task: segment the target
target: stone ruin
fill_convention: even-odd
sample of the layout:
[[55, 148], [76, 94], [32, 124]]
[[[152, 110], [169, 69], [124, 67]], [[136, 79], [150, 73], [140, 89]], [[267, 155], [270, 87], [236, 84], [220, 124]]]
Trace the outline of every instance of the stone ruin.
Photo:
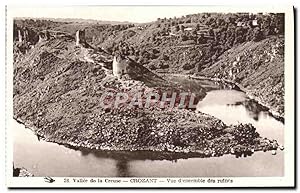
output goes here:
[[18, 33], [18, 42], [20, 42], [20, 44], [23, 40], [21, 30], [19, 28]]
[[18, 42], [18, 47], [21, 48], [22, 52], [21, 50], [22, 53], [27, 53], [28, 49], [34, 48], [34, 46], [38, 41], [38, 35], [35, 31], [31, 29], [26, 27], [22, 27], [17, 25], [14, 25], [14, 29], [13, 36], [15, 42]]
[[114, 57], [113, 62], [113, 75], [118, 77], [119, 78], [123, 75], [130, 73], [129, 63], [128, 59], [127, 59], [120, 54], [116, 54]]
[[18, 31], [18, 37], [17, 35], [18, 41], [19, 42], [21, 43], [24, 42], [26, 43], [28, 40], [28, 30], [25, 28], [20, 28], [16, 31]]
[[145, 67], [144, 67], [140, 65], [129, 57], [123, 55], [118, 52], [114, 55], [112, 66], [113, 75], [119, 78], [131, 79], [135, 79], [141, 77], [146, 72], [148, 72]]
[[76, 46], [79, 46], [86, 43], [85, 32], [85, 30], [78, 30], [76, 33], [75, 38], [76, 42]]
[[38, 37], [39, 35], [39, 42], [45, 41], [50, 39], [50, 35], [49, 31], [41, 31], [43, 32], [39, 32]]

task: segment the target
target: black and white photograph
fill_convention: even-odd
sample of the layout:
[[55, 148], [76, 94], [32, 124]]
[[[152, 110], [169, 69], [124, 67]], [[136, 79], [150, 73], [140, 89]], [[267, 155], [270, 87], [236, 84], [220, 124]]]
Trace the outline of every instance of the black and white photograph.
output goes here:
[[218, 187], [246, 187], [275, 186], [292, 187], [294, 182], [294, 98], [293, 7], [248, 7], [160, 6], [87, 6], [29, 7], [7, 6], [7, 99], [8, 105], [6, 130], [8, 141], [7, 178], [10, 187]]

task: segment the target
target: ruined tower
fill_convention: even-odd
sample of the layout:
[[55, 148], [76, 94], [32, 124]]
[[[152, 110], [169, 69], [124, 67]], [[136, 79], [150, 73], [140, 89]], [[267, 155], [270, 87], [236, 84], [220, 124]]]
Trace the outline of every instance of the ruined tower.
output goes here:
[[78, 30], [76, 33], [76, 38], [75, 36], [76, 42], [76, 46], [78, 46], [85, 43], [86, 42], [85, 35], [85, 30]]
[[19, 28], [18, 31], [18, 40], [20, 43], [24, 42], [22, 43], [27, 43], [29, 40], [29, 33], [27, 28], [25, 27], [23, 28]]
[[39, 42], [46, 41], [44, 40], [49, 40], [50, 39], [50, 35], [49, 31], [43, 31], [38, 34], [39, 40]]
[[21, 31], [22, 30], [18, 29], [18, 40], [21, 44], [23, 39], [22, 36]]
[[117, 53], [114, 57], [113, 62], [113, 75], [118, 77], [119, 79], [122, 75], [130, 73], [129, 72], [129, 61], [126, 60], [128, 59], [125, 59], [122, 55], [118, 54]]
[[25, 28], [24, 27], [23, 35], [23, 39], [25, 42], [25, 43], [29, 41], [29, 34], [27, 29]]

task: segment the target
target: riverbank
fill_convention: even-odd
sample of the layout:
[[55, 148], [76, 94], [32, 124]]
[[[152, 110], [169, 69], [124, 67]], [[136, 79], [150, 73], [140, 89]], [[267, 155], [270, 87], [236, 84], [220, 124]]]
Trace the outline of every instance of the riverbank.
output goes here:
[[190, 75], [192, 76], [188, 76], [192, 79], [201, 80], [209, 80], [219, 82], [226, 85], [226, 83], [228, 88], [237, 90], [241, 91], [245, 93], [249, 99], [251, 99], [255, 100], [258, 104], [264, 108], [275, 118], [281, 121], [282, 122], [284, 122], [284, 116], [280, 113], [275, 110], [277, 109], [273, 107], [265, 103], [264, 103], [262, 99], [258, 97], [251, 93], [258, 91], [253, 91], [246, 88], [242, 85], [236, 82], [229, 80], [221, 78], [215, 78], [203, 77], [194, 75]]
[[[131, 97], [140, 92], [144, 94], [151, 92], [169, 91], [173, 93], [191, 91], [196, 93], [196, 102], [205, 97], [205, 89], [200, 85], [195, 84], [179, 87], [170, 81], [166, 81], [155, 74], [150, 72], [141, 75], [140, 80], [123, 80], [113, 76], [111, 70], [104, 70], [100, 62], [94, 63], [81, 56], [88, 50], [81, 47], [75, 47], [73, 42], [65, 39], [57, 39], [40, 43], [14, 64], [14, 118], [35, 132], [38, 138], [51, 142], [78, 147], [100, 150], [141, 151], [165, 151], [177, 153], [186, 153], [193, 152], [205, 157], [218, 156], [226, 154], [238, 154], [259, 151], [275, 150], [279, 146], [276, 141], [265, 139], [257, 133], [255, 128], [251, 125], [244, 124], [227, 126], [221, 120], [209, 115], [191, 110], [174, 108], [170, 109], [162, 109], [154, 106], [150, 108], [104, 108], [101, 104], [101, 97], [108, 89], [114, 91], [114, 93], [125, 92]], [[60, 49], [62, 53], [53, 52], [56, 49]], [[60, 55], [69, 55], [68, 60]], [[34, 61], [34, 65], [29, 65], [30, 61]]]
[[13, 168], [13, 176], [16, 177], [33, 177], [35, 176], [26, 169], [22, 167], [23, 168]]
[[[14, 121], [12, 129], [15, 133], [14, 152], [14, 162], [16, 167], [24, 167], [36, 177], [43, 177], [47, 176], [60, 177], [68, 176], [89, 177], [139, 177], [156, 176], [160, 177], [205, 176], [235, 177], [244, 176], [249, 177], [282, 176], [284, 171], [282, 165], [285, 151], [276, 151], [276, 156], [272, 155], [272, 151], [265, 152], [261, 151], [256, 152], [248, 157], [245, 153], [239, 159], [234, 155], [229, 154], [218, 157], [214, 157], [204, 158], [195, 153], [177, 153], [165, 151], [111, 151], [77, 147], [73, 147], [66, 145], [60, 145], [56, 143], [47, 142], [43, 140], [39, 140], [30, 129], [26, 129], [23, 125]], [[272, 134], [269, 139], [277, 139], [280, 145], [280, 138], [272, 137]], [[72, 163], [66, 167], [66, 163]], [[266, 165], [266, 159], [269, 164]], [[258, 168], [260, 172], [256, 172]]]
[[210, 81], [212, 82], [216, 85], [208, 85], [205, 89], [206, 92], [216, 88], [223, 89], [232, 89], [244, 92], [247, 96], [249, 99], [254, 100], [258, 103], [259, 106], [266, 111], [268, 111], [273, 117], [282, 122], [284, 122], [284, 116], [278, 112], [277, 113], [276, 108], [275, 108], [263, 102], [264, 100], [251, 93], [256, 92], [258, 91], [253, 91], [246, 88], [241, 84], [237, 82], [228, 79], [222, 78], [210, 77], [195, 75], [174, 74], [167, 74], [163, 73], [165, 74], [160, 74], [161, 76], [166, 78], [169, 79], [173, 79], [169, 76], [179, 78], [185, 78], [187, 82], [187, 80], [191, 80]]
[[264, 106], [268, 107], [273, 115], [284, 118], [284, 98], [285, 94], [284, 83], [284, 38], [281, 36], [272, 36], [264, 40], [257, 42], [249, 42], [233, 47], [222, 54], [217, 61], [210, 66], [197, 73], [197, 76], [202, 76], [211, 77], [229, 80], [239, 86], [249, 97], [254, 99]]
[[[212, 157], [221, 156], [225, 154], [233, 154], [237, 156], [246, 155], [250, 155], [256, 151], [265, 151], [278, 149], [279, 145], [276, 140], [269, 140], [260, 136], [252, 125], [246, 124], [227, 126], [219, 120], [210, 116], [201, 113], [197, 114], [183, 109], [184, 112], [175, 112], [170, 111], [168, 115], [162, 112], [159, 113], [155, 112], [142, 113], [138, 115], [141, 121], [137, 123], [133, 122], [132, 112], [128, 114], [123, 114], [120, 112], [115, 112], [111, 114], [110, 120], [116, 123], [107, 123], [105, 127], [100, 123], [106, 120], [107, 114], [102, 117], [94, 117], [97, 118], [88, 120], [88, 125], [92, 128], [87, 131], [86, 128], [80, 128], [86, 132], [78, 132], [77, 135], [70, 135], [68, 130], [61, 131], [56, 134], [48, 134], [46, 130], [42, 130], [19, 119], [18, 121], [34, 131], [39, 139], [64, 145], [74, 148], [86, 148], [96, 150], [123, 151], [151, 151], [189, 154], [193, 157]], [[158, 117], [152, 120], [151, 117]], [[127, 122], [127, 124], [120, 124]]]

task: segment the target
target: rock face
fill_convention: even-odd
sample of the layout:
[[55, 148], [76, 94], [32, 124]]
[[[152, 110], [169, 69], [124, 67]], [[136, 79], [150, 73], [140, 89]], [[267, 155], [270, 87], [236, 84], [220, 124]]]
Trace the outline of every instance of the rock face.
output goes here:
[[75, 36], [76, 40], [76, 46], [78, 46], [86, 43], [85, 34], [85, 30], [78, 30], [76, 33], [76, 38]]
[[33, 177], [35, 176], [26, 169], [22, 167], [23, 168], [14, 168], [13, 166], [13, 176], [16, 177]]
[[49, 31], [45, 31], [47, 30], [40, 32], [39, 33], [39, 42], [46, 41], [50, 39], [50, 35]]
[[284, 41], [283, 37], [271, 37], [258, 42], [248, 42], [235, 47], [226, 51], [219, 57], [219, 61], [204, 70], [199, 74], [210, 77], [225, 78], [241, 85], [247, 93], [248, 96], [250, 96], [266, 106], [275, 114], [284, 117]]

